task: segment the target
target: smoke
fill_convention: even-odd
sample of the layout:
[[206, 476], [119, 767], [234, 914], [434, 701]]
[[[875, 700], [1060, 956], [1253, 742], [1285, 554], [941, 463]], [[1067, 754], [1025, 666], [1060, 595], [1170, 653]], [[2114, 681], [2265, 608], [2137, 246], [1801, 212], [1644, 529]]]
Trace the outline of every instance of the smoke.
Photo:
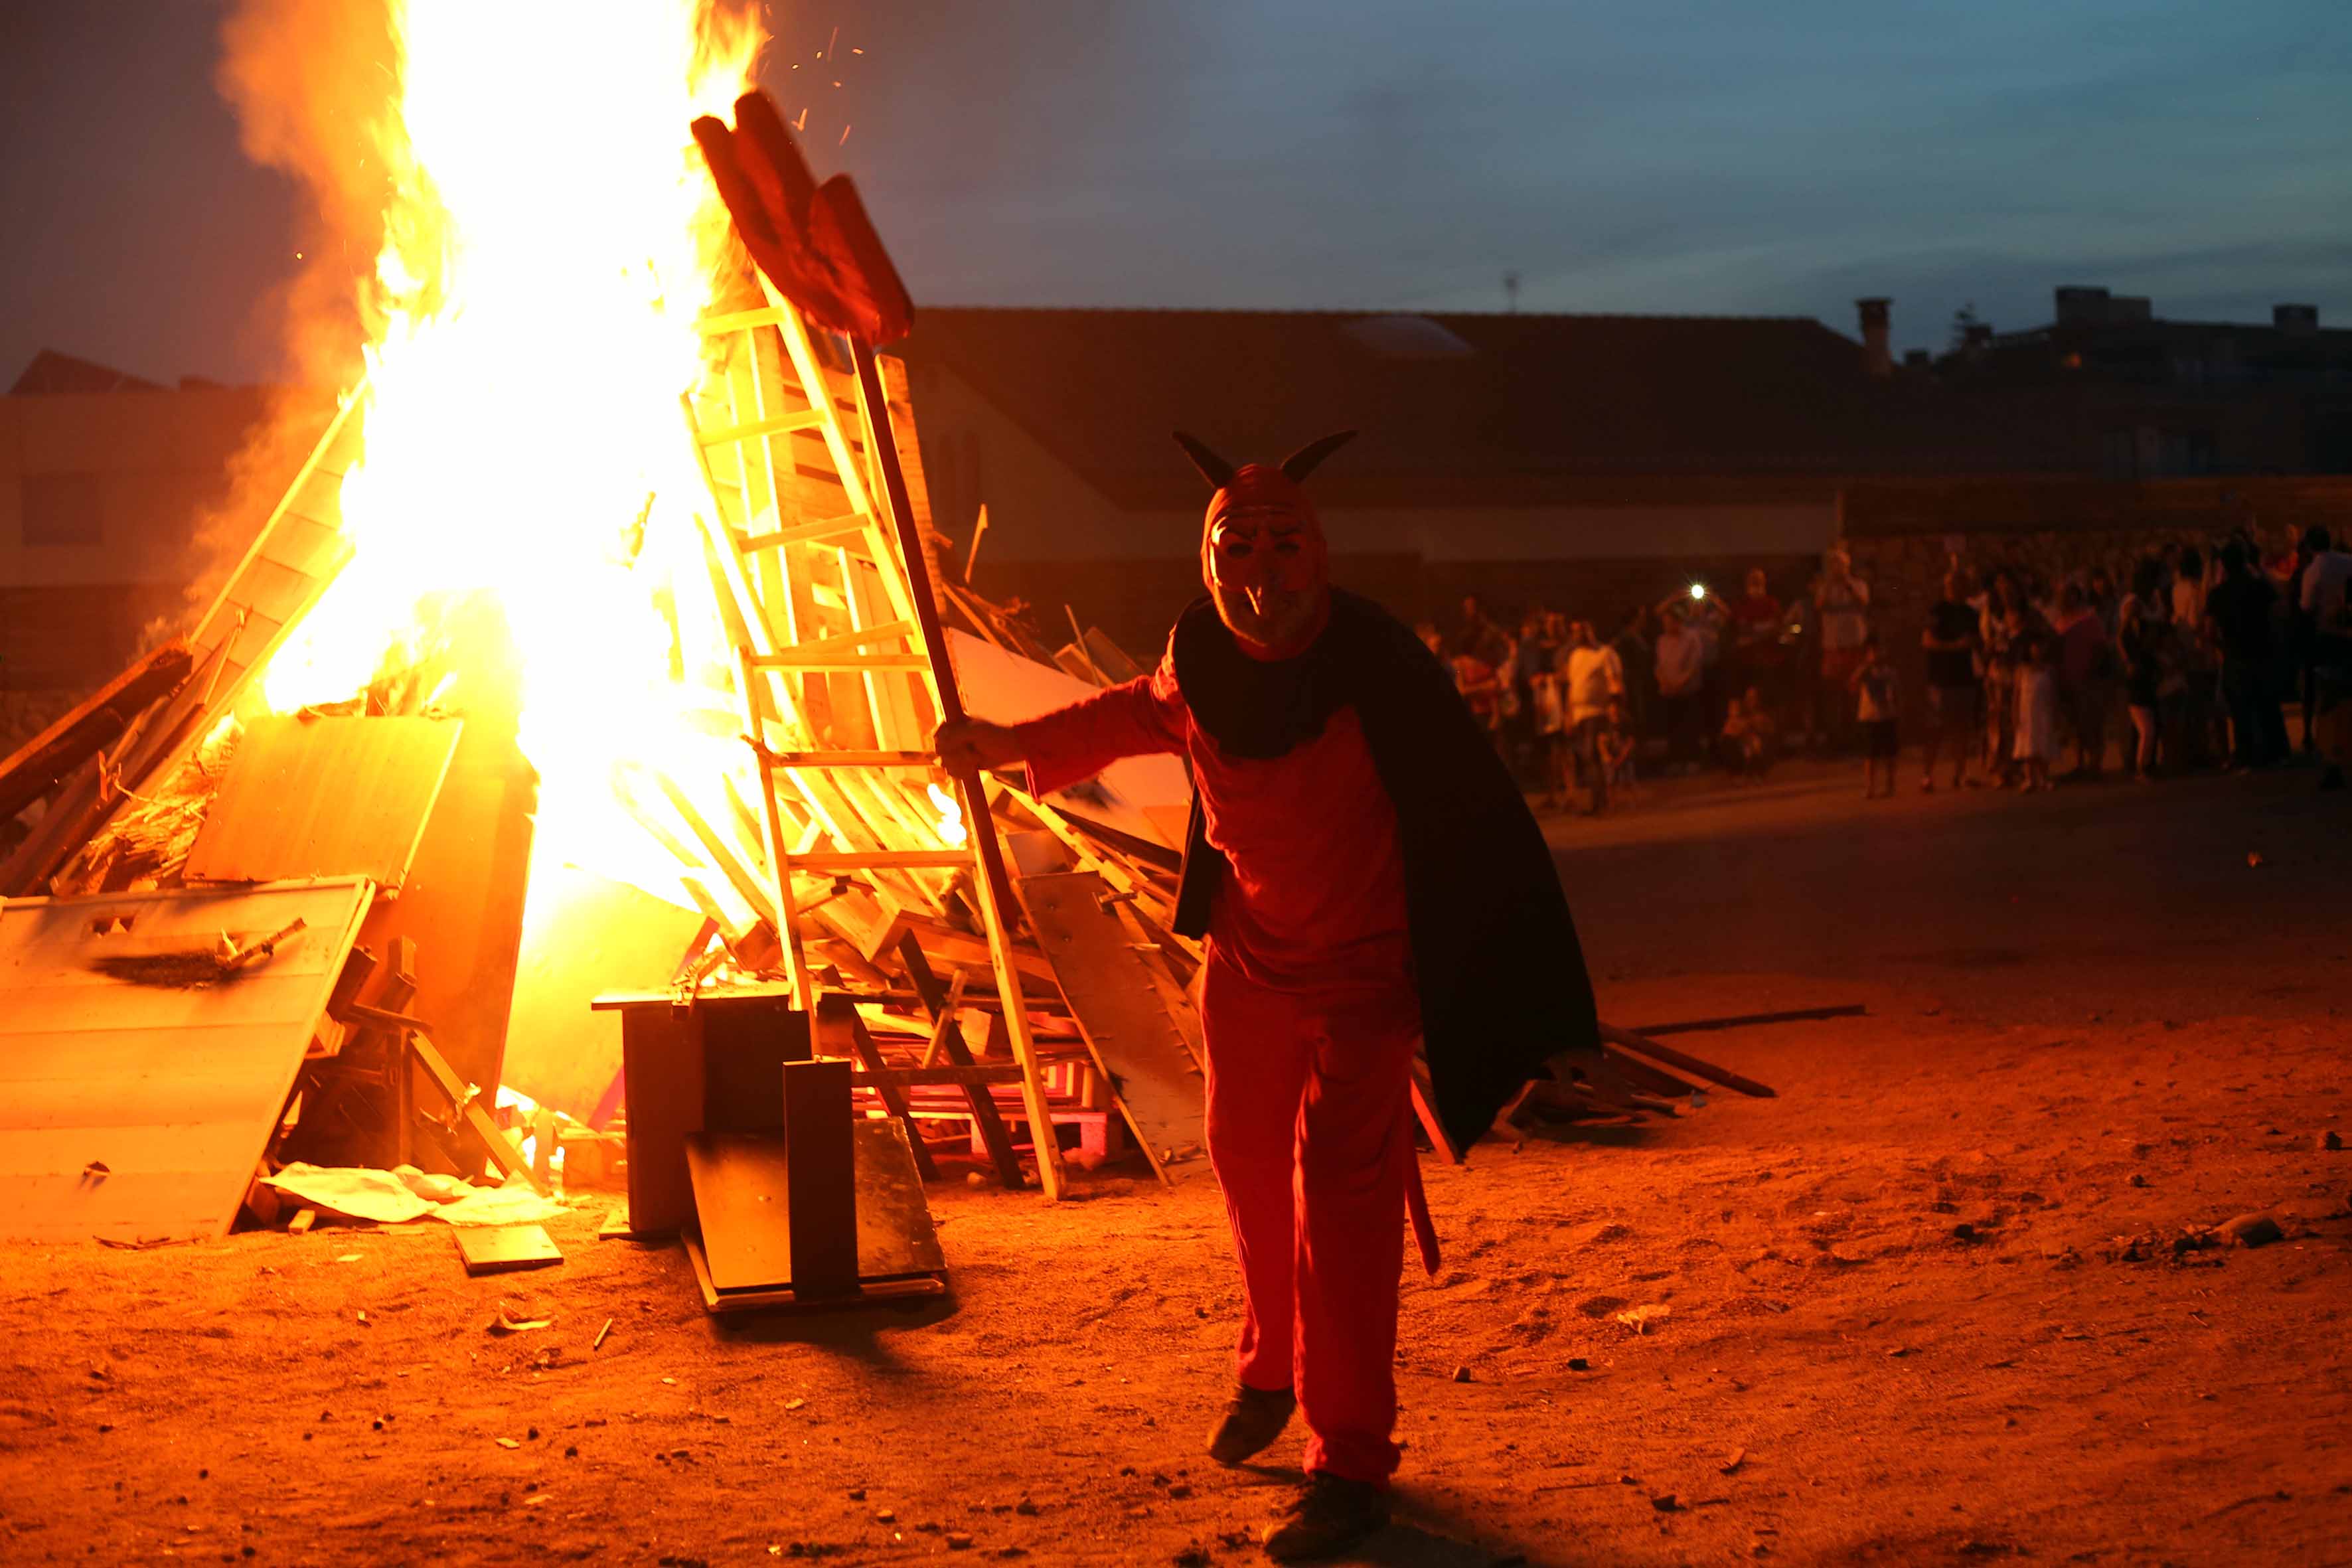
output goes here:
[[[299, 189], [296, 269], [260, 300], [262, 336], [274, 343], [282, 391], [231, 461], [225, 498], [198, 521], [189, 556], [192, 573], [184, 616], [191, 622], [215, 597], [333, 416], [335, 395], [355, 387], [362, 373], [372, 278], [383, 240], [387, 199], [405, 161], [395, 121], [399, 67], [389, 0], [236, 0], [223, 19], [215, 86], [236, 115], [242, 149], [257, 164], [285, 174]], [[183, 628], [160, 623], [148, 628], [149, 641]]]
[[311, 0], [239, 0], [224, 21], [215, 84], [238, 118], [242, 148], [254, 162], [290, 175], [305, 195], [299, 219], [301, 267], [264, 306], [278, 321], [285, 363], [297, 381], [348, 387], [359, 374], [362, 290], [383, 241], [384, 213], [401, 154], [394, 121], [399, 65], [388, 0], [350, 0], [328, 6]]

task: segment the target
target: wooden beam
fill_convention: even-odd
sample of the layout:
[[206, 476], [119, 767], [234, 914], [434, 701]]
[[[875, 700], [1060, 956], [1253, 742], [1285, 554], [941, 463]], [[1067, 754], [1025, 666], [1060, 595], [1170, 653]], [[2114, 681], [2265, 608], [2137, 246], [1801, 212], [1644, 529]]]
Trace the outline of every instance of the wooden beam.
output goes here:
[[698, 438], [704, 446], [710, 447], [744, 439], [818, 428], [824, 423], [824, 415], [814, 409], [760, 418], [700, 432]]
[[457, 1113], [461, 1137], [472, 1143], [508, 1178], [520, 1173], [544, 1196], [549, 1190], [502, 1129], [499, 1128], [482, 1104], [424, 1035], [411, 1030], [404, 1035], [409, 1053]]
[[906, 637], [916, 629], [912, 622], [895, 620], [845, 633], [803, 640], [791, 646], [779, 647], [775, 653], [754, 656], [764, 668], [794, 668], [812, 658], [820, 658], [851, 651], [879, 641]]
[[954, 1087], [972, 1089], [999, 1084], [1019, 1084], [1020, 1069], [1013, 1064], [983, 1065], [967, 1063], [936, 1067], [868, 1068], [852, 1075], [852, 1087], [884, 1089], [915, 1087]]
[[1201, 1069], [1155, 987], [1118, 915], [1104, 902], [1108, 891], [1101, 877], [1090, 870], [1021, 878], [1016, 889], [1115, 1104], [1132, 1129], [1154, 1172], [1169, 1185], [1207, 1169]]
[[[924, 548], [900, 458], [891, 436], [887, 395], [872, 345], [851, 340], [860, 404], [865, 416], [867, 454], [878, 468], [882, 492], [919, 624], [919, 645], [929, 655], [942, 722], [953, 722], [967, 716], [952, 668], [946, 660], [944, 637]], [[951, 773], [978, 865], [973, 883], [1001, 994], [1011, 1004], [1021, 996], [1021, 981], [1012, 945], [1011, 926], [1015, 906], [984, 784], [976, 768]], [[1009, 1004], [1002, 1015], [1015, 1060], [1022, 1067], [1024, 1100], [1030, 1116], [1041, 1187], [1048, 1200], [1059, 1200], [1066, 1180], [1050, 1112], [1036, 1069], [1035, 1049], [1024, 1012]]]
[[971, 866], [972, 857], [968, 850], [856, 850], [848, 851], [816, 851], [791, 856], [791, 862], [795, 868], [817, 871], [854, 871], [870, 869], [949, 869]]
[[824, 1055], [855, 1059], [870, 1078], [886, 1108], [904, 1127], [919, 1172], [925, 1180], [936, 1179], [938, 1172], [907, 1100], [848, 995], [834, 992], [818, 997], [813, 1018], [815, 1047]]
[[740, 537], [737, 542], [738, 550], [746, 554], [800, 542], [821, 541], [865, 531], [873, 525], [866, 514], [852, 512], [814, 522], [796, 525], [767, 533]]
[[[956, 1068], [975, 1066], [961, 1029], [960, 1008], [963, 1005], [964, 975], [961, 971], [943, 994], [915, 933], [908, 930], [899, 937], [898, 951], [909, 979], [922, 997], [924, 1007], [935, 1015], [939, 1026], [930, 1044]], [[1009, 1190], [1019, 1190], [1026, 1184], [1014, 1146], [993, 1100], [984, 1087], [966, 1085], [967, 1104], [1002, 1184]], [[926, 1051], [925, 1066], [931, 1065], [932, 1051]]]
[[1601, 1038], [1627, 1052], [1634, 1053], [1751, 1097], [1776, 1098], [1776, 1091], [1769, 1087], [1637, 1034], [1603, 1024], [1599, 1026]]
[[1864, 1016], [1868, 1011], [1864, 1004], [1850, 1004], [1752, 1014], [1710, 1017], [1636, 1026], [1629, 1032], [1647, 1038], [1667, 1034], [1711, 1031]]
[[0, 763], [0, 820], [9, 819], [66, 781], [73, 770], [121, 735], [137, 715], [184, 681], [194, 663], [193, 648], [180, 637], [150, 651]]

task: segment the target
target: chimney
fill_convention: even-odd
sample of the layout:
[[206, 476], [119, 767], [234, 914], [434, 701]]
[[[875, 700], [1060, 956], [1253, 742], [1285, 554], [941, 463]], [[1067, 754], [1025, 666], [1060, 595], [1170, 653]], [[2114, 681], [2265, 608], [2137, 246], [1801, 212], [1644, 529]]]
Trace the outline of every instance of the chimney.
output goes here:
[[2110, 292], [2105, 287], [2076, 286], [2057, 286], [2054, 291], [2054, 321], [2059, 326], [2103, 325], [2110, 319]]
[[1893, 366], [1890, 341], [1890, 298], [1865, 298], [1855, 300], [1859, 314], [1864, 364], [1867, 373], [1874, 377], [1884, 377], [1892, 374]]
[[2319, 323], [2318, 307], [2313, 304], [2278, 303], [2273, 307], [2273, 323], [2274, 328], [2284, 332], [2301, 333], [2316, 332]]

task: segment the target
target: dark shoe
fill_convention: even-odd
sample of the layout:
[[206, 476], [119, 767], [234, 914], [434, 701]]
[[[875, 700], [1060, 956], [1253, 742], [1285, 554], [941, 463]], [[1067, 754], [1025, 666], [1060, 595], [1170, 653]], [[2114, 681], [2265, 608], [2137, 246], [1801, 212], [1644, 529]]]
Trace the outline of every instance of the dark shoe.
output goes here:
[[1261, 1390], [1244, 1384], [1239, 1386], [1213, 1432], [1208, 1447], [1210, 1458], [1225, 1466], [1239, 1465], [1262, 1451], [1281, 1435], [1297, 1405], [1292, 1389]]
[[1310, 1476], [1306, 1488], [1287, 1510], [1290, 1518], [1267, 1531], [1262, 1543], [1269, 1558], [1281, 1563], [1322, 1561], [1347, 1552], [1389, 1523], [1389, 1500], [1384, 1488], [1318, 1471]]

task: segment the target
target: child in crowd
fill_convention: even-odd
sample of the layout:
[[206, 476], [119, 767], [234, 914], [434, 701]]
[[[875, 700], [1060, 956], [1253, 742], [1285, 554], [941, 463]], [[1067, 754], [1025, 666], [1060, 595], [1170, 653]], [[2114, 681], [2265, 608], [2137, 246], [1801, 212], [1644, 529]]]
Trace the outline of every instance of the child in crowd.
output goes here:
[[1997, 788], [2009, 783], [2014, 764], [2011, 745], [2016, 700], [2017, 652], [2006, 616], [1986, 616], [1987, 633], [1982, 646], [1983, 688], [1986, 710], [1985, 763], [1990, 781]]
[[2020, 791], [2046, 791], [2053, 787], [2048, 770], [2058, 745], [2057, 712], [2059, 695], [2047, 642], [2042, 637], [2026, 637], [2018, 647], [2022, 657], [2014, 676], [2016, 696], [2013, 753], [2021, 769], [2017, 786]]
[[[1895, 672], [1885, 658], [1874, 630], [1866, 636], [1861, 652], [1862, 661], [1848, 682], [1857, 698], [1857, 717], [1865, 739], [1865, 799], [1894, 795], [1898, 746], [1899, 688]], [[1883, 770], [1885, 780], [1883, 791], [1876, 783]]]
[[1720, 751], [1724, 764], [1735, 778], [1761, 778], [1769, 769], [1777, 727], [1764, 703], [1759, 688], [1752, 686], [1729, 704], [1720, 735]]
[[1636, 744], [1626, 703], [1622, 697], [1611, 702], [1607, 721], [1597, 739], [1596, 751], [1612, 795], [1622, 803], [1638, 798], [1635, 760]]

